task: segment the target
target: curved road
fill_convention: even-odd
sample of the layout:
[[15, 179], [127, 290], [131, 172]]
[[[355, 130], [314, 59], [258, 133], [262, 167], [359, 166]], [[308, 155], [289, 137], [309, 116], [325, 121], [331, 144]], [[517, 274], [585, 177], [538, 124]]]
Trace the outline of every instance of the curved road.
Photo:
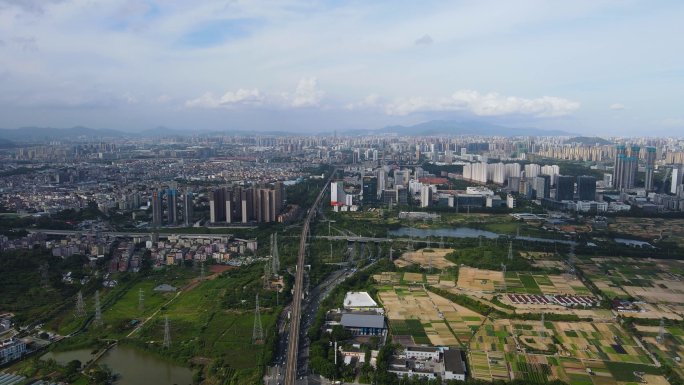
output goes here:
[[325, 194], [331, 180], [337, 170], [337, 167], [332, 173], [311, 208], [309, 209], [302, 231], [297, 267], [297, 271], [292, 306], [292, 316], [286, 366], [285, 381], [285, 385], [295, 385], [295, 381], [297, 376], [298, 347], [301, 316], [301, 306], [303, 278], [307, 236], [310, 222], [316, 212], [316, 208]]

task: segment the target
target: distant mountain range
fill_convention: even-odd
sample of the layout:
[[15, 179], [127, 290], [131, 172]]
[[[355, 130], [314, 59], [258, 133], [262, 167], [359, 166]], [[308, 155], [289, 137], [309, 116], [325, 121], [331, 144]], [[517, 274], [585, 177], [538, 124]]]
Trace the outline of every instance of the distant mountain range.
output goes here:
[[162, 126], [135, 133], [109, 129], [96, 129], [80, 126], [69, 128], [59, 128], [23, 127], [16, 129], [0, 129], [0, 148], [4, 140], [5, 141], [38, 141], [66, 139], [68, 138], [75, 139], [79, 137], [97, 138], [154, 137], [172, 135], [186, 135], [190, 134], [201, 135], [214, 135], [218, 134], [239, 135], [251, 135], [255, 134], [283, 136], [296, 134], [280, 131], [274, 131], [260, 132], [236, 130], [226, 131], [194, 130], [175, 130]]
[[[172, 135], [215, 135], [219, 134], [236, 135], [256, 135], [292, 136], [299, 134], [285, 131], [256, 131], [234, 130], [217, 131], [207, 130], [175, 130], [162, 126], [135, 133], [109, 129], [96, 129], [80, 126], [69, 128], [22, 127], [17, 129], [0, 129], [0, 148], [4, 145], [11, 145], [11, 141], [37, 141], [56, 140], [82, 137], [93, 138], [154, 137]], [[556, 130], [545, 130], [529, 127], [518, 127], [514, 128], [474, 121], [459, 122], [455, 121], [441, 121], [435, 120], [411, 126], [388, 126], [383, 128], [371, 130], [367, 129], [354, 129], [343, 132], [350, 135], [392, 133], [396, 133], [403, 136], [433, 135], [439, 134], [462, 135], [511, 136], [568, 136], [573, 134], [564, 131]]]
[[573, 134], [564, 131], [556, 130], [545, 130], [529, 127], [518, 127], [512, 128], [483, 122], [473, 121], [460, 122], [451, 120], [447, 121], [435, 120], [411, 126], [389, 126], [375, 130], [367, 130], [359, 129], [347, 131], [346, 134], [384, 133], [395, 133], [409, 136], [446, 134], [455, 135], [476, 135], [499, 136], [526, 136], [530, 135], [534, 136], [538, 135], [543, 136], [565, 136]]
[[573, 138], [564, 141], [564, 144], [575, 143], [579, 143], [583, 145], [589, 146], [593, 146], [598, 143], [600, 145], [609, 145], [613, 143], [609, 141], [598, 137], [587, 137], [582, 136]]

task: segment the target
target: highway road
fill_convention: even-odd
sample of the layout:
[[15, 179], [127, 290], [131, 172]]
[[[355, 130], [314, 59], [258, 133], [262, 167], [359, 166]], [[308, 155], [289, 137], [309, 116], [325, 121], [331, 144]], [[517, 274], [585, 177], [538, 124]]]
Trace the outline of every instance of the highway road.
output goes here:
[[294, 385], [297, 378], [298, 346], [300, 330], [301, 314], [301, 305], [303, 281], [304, 261], [305, 263], [307, 234], [311, 220], [317, 211], [316, 208], [324, 197], [331, 180], [338, 168], [336, 168], [331, 175], [312, 206], [309, 210], [303, 227], [301, 235], [297, 269], [292, 306], [291, 327], [290, 326], [289, 341], [285, 373], [285, 385]]
[[[194, 239], [220, 239], [226, 236], [232, 236], [229, 234], [207, 234], [185, 233], [180, 232], [176, 233], [158, 233], [159, 238], [167, 238], [170, 236], [180, 236], [181, 238]], [[143, 237], [148, 237], [152, 236], [152, 233], [146, 232], [142, 233], [138, 232], [126, 232], [104, 231], [99, 233], [100, 235], [107, 236], [112, 236], [124, 238]], [[30, 233], [35, 233], [40, 232], [49, 235], [64, 235], [87, 234], [91, 232], [87, 231], [63, 230], [52, 230], [28, 229], [26, 230]]]

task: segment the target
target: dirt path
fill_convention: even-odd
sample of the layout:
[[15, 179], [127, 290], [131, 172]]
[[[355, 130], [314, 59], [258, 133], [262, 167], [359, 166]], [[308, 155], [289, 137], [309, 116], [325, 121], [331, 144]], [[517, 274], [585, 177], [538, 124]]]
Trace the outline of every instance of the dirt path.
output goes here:
[[178, 291], [175, 296], [166, 303], [163, 305], [158, 309], [150, 316], [142, 322], [130, 333], [125, 338], [129, 338], [145, 324], [157, 314], [160, 310], [168, 305], [179, 296], [182, 292], [183, 291]]

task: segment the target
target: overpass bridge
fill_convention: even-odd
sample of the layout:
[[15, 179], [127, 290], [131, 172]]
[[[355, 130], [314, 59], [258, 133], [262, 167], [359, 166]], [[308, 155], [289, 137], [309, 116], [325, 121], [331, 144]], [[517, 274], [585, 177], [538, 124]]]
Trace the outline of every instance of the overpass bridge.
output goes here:
[[[43, 233], [47, 235], [59, 235], [63, 236], [74, 235], [95, 235], [99, 234], [105, 236], [110, 236], [122, 238], [148, 237], [152, 237], [153, 233], [149, 232], [123, 232], [103, 231], [99, 232], [67, 230], [50, 230], [28, 229], [28, 233]], [[183, 239], [213, 239], [220, 240], [224, 237], [232, 238], [232, 234], [208, 234], [186, 233], [179, 232], [175, 233], [157, 233], [159, 238], [167, 239], [171, 236], [178, 236]]]

